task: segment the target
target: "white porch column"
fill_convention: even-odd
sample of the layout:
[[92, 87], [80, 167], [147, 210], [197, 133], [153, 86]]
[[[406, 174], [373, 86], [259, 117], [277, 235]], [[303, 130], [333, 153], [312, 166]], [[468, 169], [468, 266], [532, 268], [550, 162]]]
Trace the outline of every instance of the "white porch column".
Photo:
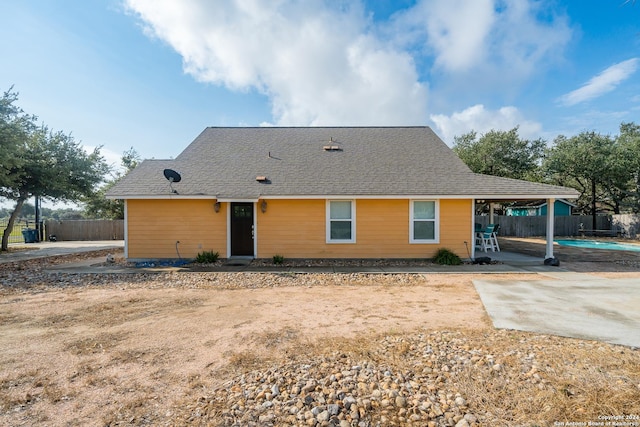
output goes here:
[[471, 230], [470, 247], [471, 245], [470, 254], [471, 260], [475, 259], [475, 209], [476, 201], [475, 199], [471, 199]]
[[554, 222], [555, 216], [554, 209], [555, 199], [550, 197], [547, 201], [547, 214], [546, 245], [546, 254], [545, 259], [549, 258], [553, 258], [553, 252], [554, 230]]
[[125, 260], [128, 259], [128, 249], [129, 245], [128, 230], [128, 199], [124, 199], [124, 256]]

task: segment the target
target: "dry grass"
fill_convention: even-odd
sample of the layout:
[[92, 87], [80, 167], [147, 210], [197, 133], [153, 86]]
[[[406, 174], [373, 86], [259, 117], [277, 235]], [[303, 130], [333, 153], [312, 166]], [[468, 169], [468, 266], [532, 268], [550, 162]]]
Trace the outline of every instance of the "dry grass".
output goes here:
[[252, 334], [252, 344], [258, 347], [264, 347], [268, 349], [273, 349], [285, 346], [289, 343], [296, 343], [298, 340], [300, 332], [292, 327], [286, 327], [278, 330], [270, 330], [259, 333]]
[[64, 400], [68, 400], [77, 395], [78, 390], [61, 385], [58, 380], [42, 373], [40, 369], [36, 369], [18, 373], [12, 376], [4, 374], [0, 380], [0, 410], [7, 411], [11, 409], [16, 410], [16, 408], [24, 409], [41, 401], [50, 404], [56, 404]]
[[24, 389], [30, 390], [41, 389], [43, 384], [41, 373], [37, 370], [30, 370], [16, 375], [12, 375], [4, 374], [0, 380], [0, 408], [5, 411], [12, 407], [26, 405], [32, 402], [33, 398], [31, 392], [23, 392]]
[[238, 352], [232, 352], [225, 354], [228, 360], [228, 366], [233, 371], [248, 371], [259, 368], [266, 363], [268, 359], [261, 355], [258, 355], [255, 351], [249, 350], [245, 350]]
[[94, 336], [85, 337], [75, 340], [69, 341], [63, 349], [77, 356], [94, 354], [98, 353], [102, 353], [115, 347], [120, 342], [125, 339], [127, 334], [119, 333], [100, 333]]
[[469, 367], [459, 378], [459, 387], [469, 399], [469, 404], [481, 412], [492, 412], [499, 419], [511, 421], [503, 425], [549, 425], [556, 422], [597, 421], [603, 415], [640, 414], [640, 352], [624, 347], [557, 337], [541, 336], [513, 331], [508, 333], [482, 334], [470, 337], [473, 345], [492, 353], [503, 367], [500, 371], [480, 369]]

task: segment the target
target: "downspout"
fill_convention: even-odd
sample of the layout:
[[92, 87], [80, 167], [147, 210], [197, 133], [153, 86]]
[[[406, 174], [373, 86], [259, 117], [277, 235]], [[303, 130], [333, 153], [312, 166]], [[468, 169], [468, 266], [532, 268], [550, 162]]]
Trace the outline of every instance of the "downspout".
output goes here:
[[553, 252], [554, 230], [554, 222], [555, 214], [554, 210], [555, 206], [555, 199], [550, 197], [547, 201], [547, 214], [546, 247], [546, 254], [545, 259], [554, 258]]

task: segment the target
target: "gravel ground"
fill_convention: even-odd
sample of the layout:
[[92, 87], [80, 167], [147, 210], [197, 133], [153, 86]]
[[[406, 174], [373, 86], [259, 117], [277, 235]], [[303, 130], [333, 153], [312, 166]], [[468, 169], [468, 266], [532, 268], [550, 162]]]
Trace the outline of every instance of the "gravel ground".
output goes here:
[[[269, 424], [306, 425], [337, 425], [344, 427], [355, 425], [454, 425], [458, 427], [480, 424], [493, 421], [489, 414], [475, 414], [451, 379], [460, 374], [469, 366], [474, 365], [486, 375], [499, 375], [504, 368], [493, 355], [471, 348], [460, 333], [432, 332], [400, 337], [383, 337], [369, 357], [355, 360], [343, 352], [334, 352], [327, 356], [286, 363], [265, 369], [253, 370], [225, 382], [206, 397], [201, 398], [191, 409], [192, 415], [187, 421], [191, 423], [202, 417], [206, 419], [219, 418], [221, 425], [265, 425]], [[412, 368], [399, 370], [392, 364], [373, 362], [378, 358], [386, 360], [391, 353], [406, 361], [414, 360]], [[522, 354], [523, 371], [535, 373], [535, 356]], [[544, 388], [546, 381], [538, 376], [535, 380]]]

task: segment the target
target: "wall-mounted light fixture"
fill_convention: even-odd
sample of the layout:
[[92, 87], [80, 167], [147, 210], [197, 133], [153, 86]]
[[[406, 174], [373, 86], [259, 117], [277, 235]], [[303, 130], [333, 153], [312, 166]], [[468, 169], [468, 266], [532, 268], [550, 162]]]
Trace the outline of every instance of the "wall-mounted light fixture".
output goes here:
[[261, 204], [261, 209], [262, 213], [265, 213], [267, 209], [267, 204], [266, 200], [263, 200]]
[[220, 210], [221, 204], [218, 201], [214, 203], [214, 210], [217, 214]]

